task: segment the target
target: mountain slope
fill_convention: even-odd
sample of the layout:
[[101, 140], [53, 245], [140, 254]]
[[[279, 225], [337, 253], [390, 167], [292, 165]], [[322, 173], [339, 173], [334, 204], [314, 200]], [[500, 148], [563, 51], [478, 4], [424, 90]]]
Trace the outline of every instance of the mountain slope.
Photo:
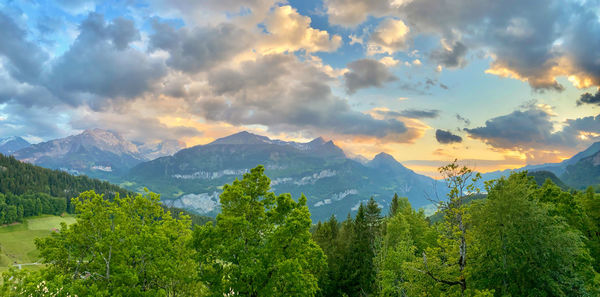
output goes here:
[[562, 180], [569, 185], [575, 188], [580, 189], [595, 185], [600, 185], [600, 152], [585, 157], [581, 159], [577, 162], [573, 164], [567, 166], [564, 173], [561, 177]]
[[5, 138], [0, 138], [0, 154], [9, 155], [10, 155], [19, 150], [27, 147], [31, 145], [31, 144], [24, 139], [20, 137], [7, 137]]
[[396, 191], [400, 196], [407, 196], [415, 207], [421, 207], [430, 203], [425, 197], [426, 192], [430, 192], [435, 181], [431, 178], [419, 175], [404, 167], [389, 155], [381, 154], [365, 165], [346, 157], [343, 151], [332, 142], [318, 138], [308, 143], [288, 142], [270, 139], [266, 137], [246, 132], [242, 132], [216, 140], [210, 144], [197, 146], [182, 150], [174, 155], [139, 164], [131, 170], [125, 183], [136, 189], [147, 187], [162, 194], [163, 199], [169, 199], [173, 205], [193, 210], [200, 213], [215, 214], [218, 210], [218, 197], [222, 185], [240, 177], [250, 169], [260, 164], [265, 166], [267, 175], [271, 178], [272, 189], [278, 193], [290, 192], [296, 198], [302, 193], [306, 194], [314, 221], [324, 219], [333, 214], [339, 217], [345, 217], [347, 213], [356, 209], [361, 201], [366, 201], [372, 194], [380, 205], [386, 207]]
[[570, 158], [558, 163], [550, 163], [535, 165], [529, 165], [516, 169], [512, 169], [500, 171], [489, 172], [482, 175], [484, 180], [496, 179], [503, 176], [507, 176], [513, 171], [517, 172], [527, 170], [530, 172], [536, 172], [545, 171], [553, 174], [569, 186], [576, 188], [587, 187], [587, 186], [600, 183], [598, 180], [600, 177], [600, 172], [594, 170], [594, 165], [589, 163], [590, 158], [600, 153], [600, 142], [596, 142], [583, 151], [579, 152]]
[[137, 146], [123, 138], [122, 136], [114, 132], [98, 129], [86, 130], [80, 134], [37, 144], [17, 151], [14, 155], [17, 159], [47, 168], [64, 170], [76, 174], [85, 174], [90, 176], [103, 178], [110, 177], [126, 172], [130, 168], [145, 160], [142, 154], [138, 151]]

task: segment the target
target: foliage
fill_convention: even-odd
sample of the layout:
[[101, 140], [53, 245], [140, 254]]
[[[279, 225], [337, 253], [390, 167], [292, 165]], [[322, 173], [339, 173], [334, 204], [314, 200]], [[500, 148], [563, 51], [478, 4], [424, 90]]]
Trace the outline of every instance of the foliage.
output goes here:
[[318, 276], [324, 271], [326, 260], [321, 248], [312, 240], [310, 232], [311, 220], [304, 195], [296, 203], [289, 194], [276, 195], [269, 191], [270, 179], [264, 175], [264, 167], [258, 166], [245, 175], [242, 180], [236, 180], [230, 185], [225, 185], [220, 198], [222, 209], [214, 226], [209, 224], [197, 229], [194, 234], [194, 245], [197, 249], [200, 266], [200, 279], [206, 284], [210, 296], [222, 296], [230, 294], [246, 296], [315, 296], [318, 291]]
[[193, 259], [194, 251], [188, 247], [191, 237], [191, 221], [186, 217], [176, 220], [160, 206], [158, 195], [150, 193], [122, 198], [118, 196], [112, 202], [89, 190], [73, 200], [77, 215], [77, 222], [69, 226], [62, 224], [60, 232], [54, 233], [49, 237], [37, 240], [36, 244], [47, 266], [39, 272], [23, 276], [12, 273], [12, 280], [4, 285], [5, 295], [35, 294], [37, 289], [30, 284], [45, 282], [50, 291], [59, 290], [64, 294], [103, 296], [175, 296], [186, 295], [201, 288], [194, 280], [196, 265]]
[[[547, 182], [539, 192], [534, 181], [524, 173], [514, 173], [507, 179], [503, 178], [487, 186], [489, 194], [486, 201], [474, 207], [472, 213], [472, 230], [473, 254], [470, 261], [470, 277], [474, 287], [493, 289], [497, 296], [595, 296], [599, 293], [594, 271], [591, 264], [592, 260], [584, 245], [580, 232], [567, 222], [575, 219], [570, 211], [579, 211], [574, 202], [567, 193], [561, 193], [559, 187]], [[582, 222], [570, 222], [574, 225], [578, 225]]]

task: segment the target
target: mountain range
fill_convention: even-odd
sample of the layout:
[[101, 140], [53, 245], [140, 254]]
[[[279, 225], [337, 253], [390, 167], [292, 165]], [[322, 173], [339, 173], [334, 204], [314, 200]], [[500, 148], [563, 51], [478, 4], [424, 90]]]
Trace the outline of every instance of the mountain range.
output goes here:
[[551, 173], [557, 177], [567, 185], [576, 189], [582, 189], [591, 185], [595, 185], [600, 184], [600, 142], [595, 142], [586, 149], [576, 154], [570, 158], [557, 163], [548, 163], [536, 165], [529, 165], [515, 169], [509, 169], [501, 171], [496, 171], [482, 174], [482, 180], [490, 180], [499, 178], [503, 176], [508, 176], [513, 171], [541, 172], [543, 171]]
[[[242, 132], [218, 139], [208, 144], [182, 149], [183, 144], [176, 141], [167, 141], [147, 144], [130, 142], [118, 133], [99, 129], [92, 129], [76, 135], [31, 145], [18, 136], [0, 140], [0, 153], [14, 155], [17, 159], [45, 167], [101, 178], [135, 191], [141, 191], [146, 188], [161, 194], [165, 203], [202, 214], [215, 215], [219, 210], [218, 197], [224, 184], [229, 183], [258, 165], [264, 165], [266, 173], [271, 179], [271, 188], [278, 193], [290, 192], [295, 198], [305, 193], [314, 220], [323, 220], [333, 214], [340, 218], [357, 209], [358, 205], [373, 196], [380, 205], [386, 209], [394, 193], [407, 197], [414, 207], [433, 207], [429, 198], [443, 197], [447, 191], [444, 184], [429, 177], [418, 174], [402, 165], [389, 154], [380, 153], [371, 160], [365, 158], [349, 157], [334, 143], [319, 137], [307, 143], [277, 140], [247, 132]], [[600, 183], [600, 141], [564, 162], [525, 166], [515, 171], [527, 170], [541, 173], [535, 176], [542, 179], [547, 175], [557, 182], [562, 181], [571, 187], [580, 188]], [[485, 181], [509, 174], [511, 170], [483, 173]]]
[[380, 153], [372, 160], [364, 164], [346, 157], [343, 151], [332, 142], [318, 138], [306, 143], [290, 142], [275, 140], [246, 132], [241, 132], [216, 140], [210, 144], [196, 146], [182, 150], [173, 155], [138, 164], [123, 179], [123, 185], [137, 189], [145, 187], [162, 194], [162, 198], [173, 206], [192, 210], [204, 214], [215, 214], [218, 210], [218, 197], [222, 185], [231, 182], [259, 164], [265, 166], [265, 172], [271, 179], [272, 190], [279, 193], [290, 193], [296, 198], [303, 193], [307, 196], [313, 219], [322, 220], [333, 214], [342, 219], [347, 213], [357, 210], [359, 203], [367, 201], [372, 195], [381, 206], [387, 207], [394, 193], [407, 197], [415, 207], [423, 207], [432, 203], [425, 198], [435, 195], [431, 189], [440, 189], [440, 194], [444, 194], [442, 185], [433, 179], [420, 175], [405, 167], [388, 154]]
[[19, 150], [27, 147], [31, 144], [24, 139], [20, 137], [12, 137], [0, 138], [0, 154], [6, 155], [10, 155]]
[[13, 154], [17, 159], [40, 166], [53, 169], [60, 169], [77, 175], [83, 174], [113, 181], [117, 177], [127, 173], [129, 169], [138, 164], [158, 157], [174, 153], [183, 146], [179, 143], [167, 142], [155, 144], [142, 144], [136, 145], [115, 132], [99, 129], [86, 130], [80, 134], [27, 146], [5, 154]]

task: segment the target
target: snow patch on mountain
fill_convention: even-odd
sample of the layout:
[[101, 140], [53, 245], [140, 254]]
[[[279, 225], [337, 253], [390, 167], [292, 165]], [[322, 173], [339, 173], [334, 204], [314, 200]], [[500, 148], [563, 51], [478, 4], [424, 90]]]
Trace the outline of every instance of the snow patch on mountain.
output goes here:
[[176, 174], [172, 175], [173, 178], [178, 179], [202, 179], [211, 180], [219, 178], [224, 176], [237, 175], [242, 175], [250, 171], [247, 169], [226, 169], [224, 170], [211, 172], [207, 171], [198, 171], [191, 174]]
[[298, 180], [294, 180], [294, 179], [289, 177], [277, 178], [271, 181], [271, 185], [273, 186], [281, 184], [292, 183], [299, 186], [304, 185], [311, 184], [315, 184], [318, 180], [330, 177], [336, 176], [337, 172], [333, 170], [329, 170], [327, 169], [311, 175], [302, 177]]
[[332, 202], [332, 200], [330, 199], [324, 199], [323, 201], [319, 201], [313, 205], [316, 207], [319, 207], [325, 205], [331, 204]]
[[339, 201], [350, 195], [354, 195], [358, 194], [358, 190], [354, 189], [349, 189], [343, 192], [337, 193], [336, 193], [331, 196], [331, 199], [335, 201]]
[[173, 206], [179, 208], [187, 209], [195, 211], [199, 213], [208, 213], [217, 210], [220, 204], [219, 201], [219, 192], [213, 192], [212, 194], [208, 193], [192, 194], [187, 194], [177, 199], [173, 200]]

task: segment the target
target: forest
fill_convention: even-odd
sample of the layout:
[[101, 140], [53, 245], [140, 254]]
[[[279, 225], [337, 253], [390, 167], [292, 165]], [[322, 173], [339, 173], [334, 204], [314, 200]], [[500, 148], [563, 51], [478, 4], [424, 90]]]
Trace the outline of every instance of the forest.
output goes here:
[[[565, 190], [548, 180], [540, 186], [525, 171], [485, 183], [485, 189], [475, 188], [481, 175], [455, 162], [439, 169], [449, 189], [448, 197], [431, 197], [437, 204], [436, 220], [413, 208], [406, 198], [395, 196], [389, 209], [383, 209], [372, 199], [342, 221], [333, 216], [327, 221], [313, 224], [304, 196], [293, 198], [290, 194], [270, 192], [270, 180], [260, 165], [224, 187], [220, 197], [221, 209], [215, 220], [201, 224], [193, 223], [189, 215], [162, 207], [158, 193], [116, 195], [110, 198], [94, 191], [83, 192], [70, 201], [78, 221], [70, 226], [64, 225], [49, 237], [37, 239], [36, 244], [46, 265], [40, 270], [11, 270], [4, 274], [0, 292], [1, 296], [600, 296], [600, 196], [590, 188], [586, 191]], [[35, 201], [33, 211], [40, 211]]]
[[[86, 191], [92, 190], [109, 200], [113, 200], [117, 196], [135, 195], [134, 193], [107, 182], [85, 176], [75, 176], [59, 170], [53, 170], [22, 162], [13, 157], [0, 154], [0, 225], [22, 222], [25, 218], [44, 214], [59, 215], [66, 213], [74, 213], [75, 209], [71, 202], [73, 198]], [[193, 224], [203, 224], [213, 219], [211, 218], [191, 213], [169, 206], [161, 205], [176, 215], [182, 212], [191, 217]]]

